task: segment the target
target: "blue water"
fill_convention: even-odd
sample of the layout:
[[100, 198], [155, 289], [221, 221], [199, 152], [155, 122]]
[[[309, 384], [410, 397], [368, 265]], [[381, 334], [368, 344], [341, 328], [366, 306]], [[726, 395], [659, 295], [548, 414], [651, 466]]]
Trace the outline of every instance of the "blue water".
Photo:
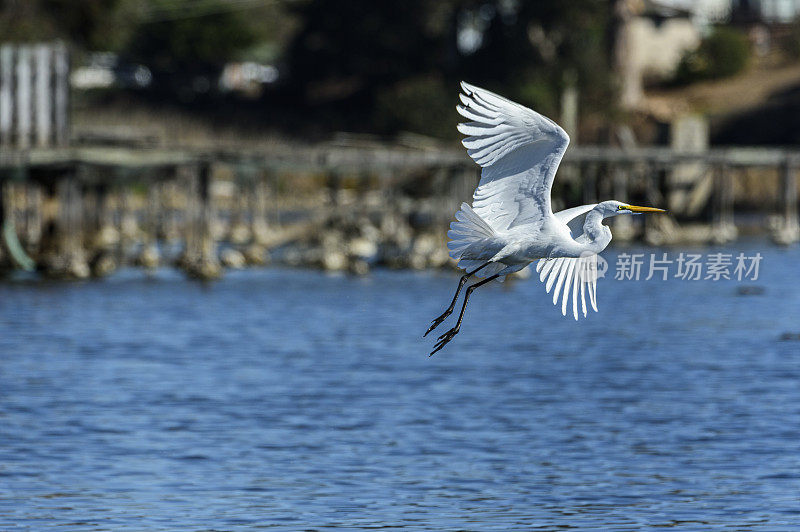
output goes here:
[[[153, 277], [130, 270], [103, 281], [82, 283], [0, 282], [0, 530], [209, 530], [375, 528], [494, 530], [553, 528], [637, 530], [669, 525], [681, 529], [781, 530], [800, 526], [800, 342], [790, 336], [800, 333], [800, 249], [782, 250], [752, 243], [764, 256], [757, 282], [599, 281], [599, 313], [580, 323], [560, 317], [536, 280], [484, 287], [475, 293], [460, 336], [433, 358], [426, 357], [433, 342], [419, 336], [449, 300], [458, 278], [449, 273], [376, 272], [366, 279], [278, 269], [229, 273], [221, 282], [202, 286], [166, 269]], [[742, 286], [763, 288], [762, 294], [738, 295]]]

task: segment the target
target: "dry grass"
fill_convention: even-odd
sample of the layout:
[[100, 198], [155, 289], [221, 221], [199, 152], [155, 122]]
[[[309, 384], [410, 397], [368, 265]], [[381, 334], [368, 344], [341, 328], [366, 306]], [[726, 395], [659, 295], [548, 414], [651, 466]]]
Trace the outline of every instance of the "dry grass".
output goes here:
[[649, 91], [646, 96], [645, 107], [659, 118], [668, 119], [678, 115], [693, 112], [701, 112], [709, 114], [726, 114], [738, 112], [763, 105], [772, 94], [800, 85], [800, 63], [777, 65], [773, 62], [763, 61], [759, 64], [754, 65], [745, 72], [735, 77], [721, 80], [698, 83], [687, 87], [672, 89], [658, 89]]

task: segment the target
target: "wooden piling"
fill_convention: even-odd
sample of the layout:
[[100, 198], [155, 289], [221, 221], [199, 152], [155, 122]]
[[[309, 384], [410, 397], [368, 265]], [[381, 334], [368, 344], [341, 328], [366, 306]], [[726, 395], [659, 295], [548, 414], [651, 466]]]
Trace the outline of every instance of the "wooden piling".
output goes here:
[[145, 209], [144, 224], [142, 228], [142, 247], [136, 259], [137, 264], [149, 270], [153, 270], [159, 266], [160, 260], [160, 252], [158, 246], [159, 229], [162, 224], [163, 206], [163, 181], [159, 181], [151, 183], [147, 190], [147, 195]]
[[269, 260], [269, 253], [267, 249], [270, 231], [267, 220], [267, 203], [268, 195], [266, 177], [264, 173], [256, 169], [251, 175], [250, 186], [246, 199], [249, 213], [249, 230], [252, 240], [243, 253], [249, 265], [265, 265]]
[[160, 224], [158, 228], [158, 238], [170, 244], [176, 243], [180, 241], [182, 236], [182, 222], [181, 203], [182, 195], [180, 189], [180, 182], [176, 179], [181, 175], [177, 168], [172, 168], [167, 171], [172, 177], [166, 179], [161, 185], [160, 204], [162, 209]]
[[59, 183], [58, 197], [59, 205], [59, 222], [61, 229], [62, 250], [66, 260], [66, 273], [78, 278], [86, 278], [89, 272], [87, 267], [85, 250], [83, 246], [84, 214], [81, 201], [82, 195], [81, 185], [75, 175], [71, 174]]
[[24, 240], [28, 250], [35, 255], [38, 252], [42, 234], [42, 211], [43, 207], [42, 192], [42, 187], [37, 183], [25, 182], [24, 231]]
[[784, 200], [784, 215], [785, 225], [795, 227], [799, 226], [798, 217], [798, 193], [796, 169], [788, 159], [784, 165], [782, 175], [782, 185]]
[[677, 154], [696, 154], [701, 157], [691, 162], [680, 162], [665, 168], [666, 185], [666, 202], [664, 207], [672, 213], [682, 216], [690, 214], [688, 210], [692, 203], [702, 202], [704, 206], [708, 201], [708, 188], [702, 182], [707, 169], [706, 165], [701, 156], [709, 151], [709, 128], [708, 121], [705, 117], [698, 115], [685, 115], [676, 117], [670, 124], [670, 148]]
[[[655, 205], [659, 204], [657, 197], [660, 196], [658, 189], [658, 173], [660, 169], [658, 165], [654, 162], [650, 161], [645, 167], [643, 178], [645, 190], [645, 204], [651, 204]], [[664, 237], [660, 230], [658, 223], [659, 221], [652, 216], [645, 216], [643, 221], [644, 229], [644, 240], [652, 244], [659, 245], [664, 244]]]
[[434, 200], [431, 205], [432, 209], [431, 217], [428, 221], [436, 227], [447, 227], [457, 209], [456, 198], [452, 197], [451, 174], [448, 168], [440, 168], [435, 170], [432, 178], [434, 193]]
[[338, 171], [330, 171], [327, 177], [328, 199], [328, 206], [332, 217], [335, 221], [339, 219], [340, 199], [341, 184], [342, 180]]
[[253, 186], [253, 193], [249, 198], [250, 202], [251, 224], [251, 231], [254, 243], [263, 246], [267, 245], [270, 231], [267, 214], [269, 193], [269, 176], [263, 172], [257, 172]]
[[187, 231], [185, 255], [181, 264], [189, 276], [203, 280], [209, 280], [219, 278], [222, 272], [216, 252], [216, 244], [213, 233], [213, 228], [215, 213], [210, 184], [210, 165], [207, 161], [186, 169], [187, 175], [189, 196], [187, 200]]
[[[0, 240], [0, 275], [2, 275], [6, 272], [12, 269], [13, 265], [8, 261], [4, 243]], [[0, 181], [0, 228], [4, 225], [6, 215], [4, 183]]]
[[782, 202], [781, 223], [773, 229], [772, 236], [774, 241], [782, 245], [788, 245], [796, 242], [800, 240], [800, 223], [798, 219], [798, 198], [797, 175], [797, 168], [791, 158], [787, 157], [782, 166], [781, 171], [781, 180], [780, 189], [782, 197]]
[[109, 275], [125, 260], [120, 245], [120, 231], [115, 227], [114, 218], [114, 211], [112, 207], [112, 194], [105, 182], [86, 188], [85, 193], [91, 204], [90, 216], [83, 219], [86, 225], [88, 253], [90, 257], [89, 263], [93, 277], [103, 277]]
[[163, 182], [157, 181], [149, 185], [147, 189], [147, 193], [143, 232], [144, 230], [144, 242], [147, 244], [154, 244], [158, 241], [159, 228], [161, 224], [161, 219], [163, 211], [162, 206], [163, 186]]
[[242, 246], [250, 242], [253, 237], [250, 223], [251, 199], [254, 195], [255, 187], [255, 169], [246, 164], [234, 165], [234, 178], [233, 183], [235, 190], [231, 199], [228, 232], [228, 240], [235, 245]]
[[120, 231], [116, 228], [114, 210], [113, 205], [114, 201], [108, 184], [104, 183], [100, 183], [94, 187], [95, 203], [95, 210], [93, 224], [92, 228], [95, 234], [95, 239], [93, 243], [95, 247], [109, 248], [116, 247], [120, 240]]
[[735, 239], [737, 233], [734, 221], [734, 215], [733, 211], [734, 203], [733, 177], [730, 166], [723, 164], [718, 164], [715, 169], [714, 182], [714, 198], [713, 217], [711, 237], [712, 242], [717, 243], [725, 243]]
[[82, 197], [82, 191], [75, 172], [69, 172], [58, 180], [55, 186], [55, 200], [57, 204], [57, 213], [55, 219], [51, 221], [51, 228], [44, 235], [42, 246], [42, 259], [40, 265], [42, 271], [46, 276], [67, 279], [82, 279], [90, 276], [90, 271], [83, 242], [83, 231], [84, 227]]

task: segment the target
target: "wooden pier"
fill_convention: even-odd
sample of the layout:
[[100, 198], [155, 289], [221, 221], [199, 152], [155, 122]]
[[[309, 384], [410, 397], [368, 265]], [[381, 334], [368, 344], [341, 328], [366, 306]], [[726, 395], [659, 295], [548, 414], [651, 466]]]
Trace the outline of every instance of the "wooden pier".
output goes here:
[[[480, 171], [461, 149], [450, 144], [407, 147], [358, 142], [252, 149], [165, 149], [148, 143], [76, 144], [69, 139], [69, 56], [63, 43], [0, 47], [0, 271], [14, 269], [38, 270], [49, 277], [74, 278], [105, 275], [124, 263], [149, 267], [175, 262], [193, 277], [208, 279], [219, 276], [223, 268], [266, 263], [271, 254], [285, 262], [360, 273], [377, 264], [414, 268], [441, 267], [450, 264], [444, 240], [446, 229], [461, 201], [469, 201]], [[760, 214], [775, 241], [785, 245], [799, 240], [797, 176], [800, 150], [749, 148], [717, 148], [692, 152], [663, 147], [626, 149], [580, 145], [567, 150], [553, 193], [555, 209], [617, 197], [628, 201], [667, 207], [671, 214], [642, 220], [622, 217], [613, 221], [615, 240], [641, 238], [653, 244], [691, 242], [724, 242], [735, 238], [739, 227], [735, 214], [747, 209]], [[755, 177], [762, 180], [757, 199], [744, 185]]]
[[[214, 278], [222, 272], [220, 248], [224, 248], [226, 265], [265, 262], [256, 258], [293, 241], [308, 247], [300, 259], [290, 250], [285, 260], [335, 269], [363, 269], [376, 262], [419, 268], [448, 263], [442, 238], [460, 201], [468, 200], [478, 180], [479, 171], [460, 149], [422, 150], [383, 147], [357, 148], [322, 146], [275, 151], [210, 151], [65, 146], [46, 148], [4, 149], [0, 155], [0, 175], [4, 232], [3, 260], [7, 267], [31, 268], [34, 264], [47, 275], [78, 278], [105, 273], [126, 262], [154, 265], [166, 243], [181, 249], [177, 262], [193, 277]], [[662, 148], [627, 150], [599, 147], [579, 147], [568, 149], [554, 192], [554, 207], [615, 197], [660, 206], [667, 204], [666, 176], [678, 165], [693, 162], [700, 173], [686, 192], [683, 204], [668, 205], [670, 216], [652, 217], [640, 227], [633, 220], [615, 229], [615, 240], [641, 237], [651, 243], [722, 242], [736, 238], [735, 205], [748, 199], [736, 193], [738, 178], [746, 172], [761, 172], [765, 180], [774, 179], [774, 199], [759, 206], [775, 240], [785, 245], [798, 240], [797, 181], [800, 153], [783, 150], [747, 149], [713, 149], [701, 155], [677, 154]], [[359, 247], [374, 252], [355, 252], [351, 248]]]

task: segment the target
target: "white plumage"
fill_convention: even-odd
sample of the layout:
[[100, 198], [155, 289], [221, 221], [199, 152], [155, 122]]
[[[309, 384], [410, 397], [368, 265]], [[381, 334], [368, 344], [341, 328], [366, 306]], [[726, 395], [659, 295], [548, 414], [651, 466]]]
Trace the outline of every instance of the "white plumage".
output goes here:
[[569, 306], [576, 321], [580, 315], [587, 316], [587, 295], [591, 308], [597, 311], [597, 256], [611, 241], [611, 232], [601, 221], [610, 216], [647, 212], [665, 212], [660, 209], [633, 206], [613, 200], [552, 213], [550, 195], [556, 172], [569, 143], [567, 133], [553, 121], [534, 111], [484, 89], [462, 82], [461, 104], [457, 106], [458, 113], [470, 121], [458, 125], [458, 130], [466, 136], [462, 141], [470, 157], [482, 168], [480, 181], [473, 195], [472, 206], [463, 203], [448, 231], [450, 254], [466, 272], [449, 308], [433, 322], [426, 335], [451, 314], [464, 283], [473, 274], [486, 279], [469, 287], [456, 327], [440, 336], [433, 352], [438, 351], [458, 333], [470, 293], [479, 286], [495, 278], [502, 281], [506, 274], [515, 272], [538, 260], [537, 271], [548, 293], [553, 289], [553, 303], [557, 304], [560, 296], [563, 315]]
[[550, 214], [550, 190], [560, 161], [569, 143], [569, 138], [565, 131], [552, 121], [536, 112], [490, 92], [461, 82], [465, 94], [461, 94], [462, 105], [457, 106], [458, 113], [473, 121], [460, 124], [457, 129], [468, 136], [461, 141], [471, 158], [482, 167], [481, 179], [473, 197], [473, 209], [494, 229], [499, 231], [539, 220]]

